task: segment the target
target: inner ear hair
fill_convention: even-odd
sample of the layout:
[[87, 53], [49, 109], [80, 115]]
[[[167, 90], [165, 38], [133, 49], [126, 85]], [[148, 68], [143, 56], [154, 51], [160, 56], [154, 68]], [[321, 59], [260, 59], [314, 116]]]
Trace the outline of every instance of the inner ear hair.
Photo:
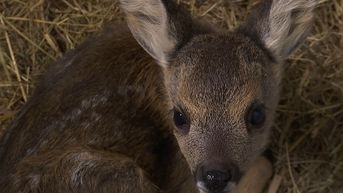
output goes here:
[[270, 11], [269, 18], [269, 34], [267, 33], [263, 38], [267, 47], [278, 57], [284, 58], [288, 56], [305, 38], [309, 33], [311, 28], [313, 17], [313, 10], [317, 4], [319, 0], [273, 0]]
[[172, 0], [120, 0], [122, 10], [125, 12], [127, 23], [133, 35], [139, 44], [161, 65], [165, 68], [170, 63], [171, 57], [177, 49], [192, 37], [193, 33], [193, 22], [190, 14]]
[[174, 49], [176, 44], [176, 40], [173, 34], [169, 29], [168, 18], [167, 12], [165, 7], [161, 0], [121, 0], [121, 7], [124, 11], [126, 15], [126, 20], [131, 31], [133, 35], [139, 44], [155, 59], [161, 64], [163, 65], [167, 63], [167, 57], [169, 52]]
[[252, 13], [243, 26], [239, 28], [239, 31], [248, 35], [257, 41], [261, 42], [272, 54], [277, 60], [283, 60], [293, 52], [304, 40], [308, 35], [311, 29], [314, 13], [313, 14], [314, 9], [320, 2], [320, 0], [265, 0], [253, 7]]

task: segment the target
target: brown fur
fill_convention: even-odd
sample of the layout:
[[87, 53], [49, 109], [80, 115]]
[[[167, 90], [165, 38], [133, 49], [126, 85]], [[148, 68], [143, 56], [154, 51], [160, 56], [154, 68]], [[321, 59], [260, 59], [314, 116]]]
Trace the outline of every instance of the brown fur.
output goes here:
[[[120, 187], [121, 192], [151, 192], [150, 188], [153, 183], [161, 189], [168, 185], [171, 191], [180, 188], [185, 180], [181, 178], [169, 183], [170, 178], [177, 178], [170, 174], [174, 173], [179, 176], [178, 171], [188, 172], [186, 164], [179, 161], [182, 157], [178, 152], [178, 148], [172, 136], [171, 131], [164, 122], [165, 116], [163, 87], [161, 83], [161, 70], [145, 52], [140, 48], [124, 25], [113, 24], [109, 29], [85, 42], [77, 49], [68, 53], [61, 61], [51, 67], [42, 79], [34, 94], [18, 116], [2, 140], [0, 163], [0, 192], [69, 192], [112, 192]], [[137, 183], [149, 184], [148, 189], [133, 186]], [[79, 175], [80, 179], [72, 181], [67, 178], [73, 175]], [[81, 173], [78, 165], [85, 165]], [[128, 178], [137, 178], [128, 183]]]
[[[271, 50], [258, 33], [269, 29], [259, 30], [259, 26], [246, 27], [249, 23], [234, 32], [219, 32], [208, 25], [192, 20], [187, 12], [170, 1], [164, 0], [145, 0], [143, 4], [131, 1], [122, 0], [122, 7], [127, 16], [130, 29], [135, 39], [130, 34], [127, 28], [121, 24], [115, 23], [101, 33], [91, 38], [50, 67], [40, 82], [34, 94], [18, 115], [0, 143], [0, 193], [19, 192], [25, 193], [34, 192], [117, 192], [123, 193], [140, 192], [144, 193], [161, 192], [196, 192], [195, 184], [192, 174], [198, 165], [210, 159], [217, 159], [236, 164], [241, 171], [245, 171], [266, 146], [278, 98], [281, 66], [274, 62], [279, 61], [280, 52], [274, 52], [275, 44]], [[256, 100], [265, 105], [267, 120], [263, 127], [257, 130], [249, 129], [245, 121], [248, 109]], [[182, 107], [191, 120], [190, 132], [186, 135], [178, 132], [172, 122], [172, 110], [175, 106]], [[254, 9], [262, 14], [260, 23], [266, 23], [269, 17], [267, 5], [263, 4]], [[134, 39], [160, 64], [156, 65], [152, 58], [138, 45]], [[299, 44], [300, 40], [296, 38], [294, 44], [287, 43], [292, 46]], [[278, 50], [289, 50], [294, 48], [283, 48]], [[296, 34], [305, 32], [297, 29]], [[294, 37], [304, 37], [301, 33]]]

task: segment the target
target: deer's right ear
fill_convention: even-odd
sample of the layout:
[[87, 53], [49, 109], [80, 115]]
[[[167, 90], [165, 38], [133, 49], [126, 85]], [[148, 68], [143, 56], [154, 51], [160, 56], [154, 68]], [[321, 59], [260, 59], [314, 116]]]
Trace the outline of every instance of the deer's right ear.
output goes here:
[[133, 35], [138, 42], [160, 65], [164, 66], [168, 65], [171, 56], [177, 48], [190, 38], [192, 21], [190, 15], [182, 9], [177, 8], [176, 4], [170, 0], [120, 0], [122, 10], [125, 12], [128, 25]]
[[247, 21], [239, 30], [244, 33], [255, 39], [264, 45], [278, 61], [282, 61], [294, 51], [298, 46], [307, 36], [311, 28], [313, 16], [314, 15], [313, 10], [320, 2], [320, 0], [263, 0], [252, 10], [252, 14], [248, 17]]

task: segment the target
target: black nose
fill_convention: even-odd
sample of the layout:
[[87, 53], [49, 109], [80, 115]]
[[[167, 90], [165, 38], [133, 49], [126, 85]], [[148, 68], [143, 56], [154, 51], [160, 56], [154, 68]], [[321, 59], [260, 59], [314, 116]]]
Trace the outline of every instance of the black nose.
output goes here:
[[229, 182], [233, 182], [237, 181], [238, 173], [238, 169], [235, 165], [217, 161], [211, 161], [202, 164], [198, 167], [197, 172], [197, 180], [198, 182], [202, 182], [206, 189], [211, 192], [222, 192], [227, 186]]

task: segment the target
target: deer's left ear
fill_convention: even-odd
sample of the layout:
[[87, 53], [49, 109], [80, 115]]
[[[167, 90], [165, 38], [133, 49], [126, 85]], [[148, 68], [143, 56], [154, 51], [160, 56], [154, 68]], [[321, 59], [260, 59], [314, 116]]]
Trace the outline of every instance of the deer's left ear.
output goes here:
[[252, 11], [245, 24], [237, 30], [246, 34], [264, 45], [278, 61], [281, 61], [288, 57], [308, 35], [311, 28], [313, 17], [313, 10], [319, 2], [319, 0], [264, 0], [256, 6]]
[[122, 10], [125, 12], [128, 25], [133, 35], [138, 42], [158, 63], [164, 67], [168, 65], [170, 57], [177, 48], [191, 38], [192, 34], [192, 20], [190, 14], [181, 8], [172, 0], [120, 0]]

